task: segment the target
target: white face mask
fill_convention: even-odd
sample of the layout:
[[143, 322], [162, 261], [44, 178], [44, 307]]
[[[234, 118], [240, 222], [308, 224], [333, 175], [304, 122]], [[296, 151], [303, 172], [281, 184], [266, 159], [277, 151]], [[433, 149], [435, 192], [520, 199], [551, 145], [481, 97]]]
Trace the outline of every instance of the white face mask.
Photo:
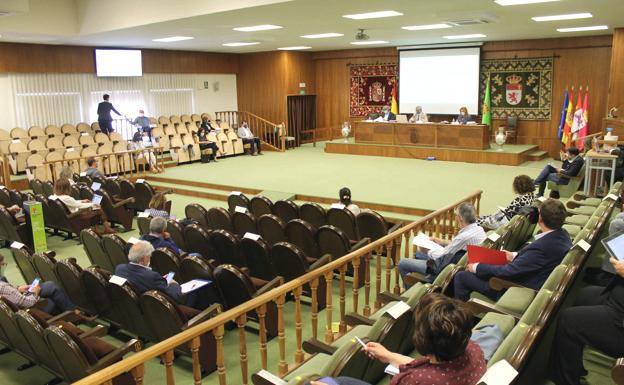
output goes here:
[[140, 117], [144, 117], [144, 113], [140, 113], [139, 115]]

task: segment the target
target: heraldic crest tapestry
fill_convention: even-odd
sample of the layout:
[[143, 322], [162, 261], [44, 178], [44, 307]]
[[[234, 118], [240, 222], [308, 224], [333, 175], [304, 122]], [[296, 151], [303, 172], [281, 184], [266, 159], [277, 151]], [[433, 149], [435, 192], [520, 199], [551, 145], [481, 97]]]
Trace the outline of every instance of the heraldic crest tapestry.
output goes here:
[[379, 113], [382, 106], [389, 105], [391, 101], [393, 88], [397, 79], [397, 64], [378, 64], [374, 65], [350, 65], [350, 117], [366, 116], [372, 113]]
[[481, 61], [480, 95], [484, 95], [488, 75], [490, 76], [491, 98], [491, 110], [493, 119], [504, 119], [508, 116], [515, 116], [524, 120], [549, 120], [551, 116], [552, 86], [553, 76], [553, 58], [548, 56], [543, 58], [528, 58], [485, 60]]

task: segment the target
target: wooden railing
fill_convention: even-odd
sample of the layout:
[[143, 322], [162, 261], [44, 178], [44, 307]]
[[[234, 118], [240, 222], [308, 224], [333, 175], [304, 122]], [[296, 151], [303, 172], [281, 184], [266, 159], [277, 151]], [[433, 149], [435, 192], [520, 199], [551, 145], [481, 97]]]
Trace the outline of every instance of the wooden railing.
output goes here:
[[226, 122], [232, 127], [238, 128], [243, 122], [247, 122], [254, 136], [258, 137], [266, 144], [270, 146], [272, 150], [279, 151], [285, 151], [286, 147], [286, 139], [288, 135], [287, 129], [284, 123], [279, 124], [271, 122], [247, 111], [218, 111], [216, 114], [216, 119], [220, 119], [222, 122]]
[[[237, 306], [133, 355], [75, 383], [79, 385], [111, 384], [114, 377], [129, 371], [139, 385], [143, 384], [146, 361], [159, 357], [164, 364], [165, 373], [162, 377], [166, 379], [168, 385], [174, 385], [174, 374], [171, 362], [176, 348], [183, 345], [189, 346], [192, 352], [197, 353], [202, 335], [211, 332], [215, 338], [217, 355], [216, 362], [219, 385], [227, 385], [225, 361], [226, 354], [230, 357], [237, 352], [239, 356], [240, 380], [231, 383], [248, 385], [250, 373], [268, 368], [266, 316], [268, 305], [274, 302], [277, 308], [278, 329], [277, 338], [278, 361], [276, 371], [280, 376], [304, 362], [302, 304], [301, 298], [305, 286], [310, 288], [311, 296], [310, 324], [313, 338], [324, 339], [328, 344], [346, 331], [347, 270], [351, 267], [353, 278], [350, 302], [352, 311], [366, 316], [381, 307], [380, 294], [383, 290], [400, 294], [399, 271], [395, 268], [401, 255], [407, 258], [414, 252], [411, 240], [420, 231], [445, 239], [450, 239], [458, 229], [454, 211], [462, 202], [471, 202], [478, 211], [482, 191], [479, 190], [457, 201], [399, 229], [357, 250]], [[256, 311], [259, 319], [259, 343], [260, 367], [249, 367], [248, 362], [249, 351], [245, 333], [248, 312]], [[288, 297], [294, 301], [294, 335], [286, 335], [284, 306]], [[228, 345], [227, 353], [224, 344], [225, 324], [235, 321], [237, 330], [229, 331], [239, 335], [239, 346]], [[318, 310], [318, 299], [319, 285], [324, 282], [326, 286], [324, 331], [318, 331], [319, 323], [323, 323]], [[336, 284], [339, 292], [338, 315], [339, 333], [333, 332], [334, 316], [333, 289]], [[192, 369], [195, 384], [201, 384], [200, 366], [197, 354], [193, 354]], [[286, 350], [287, 338], [295, 349], [292, 360], [287, 363]], [[362, 301], [359, 287], [358, 276], [360, 269], [365, 269]], [[374, 276], [371, 271], [373, 261], [375, 265]], [[372, 298], [371, 286], [375, 287]]]

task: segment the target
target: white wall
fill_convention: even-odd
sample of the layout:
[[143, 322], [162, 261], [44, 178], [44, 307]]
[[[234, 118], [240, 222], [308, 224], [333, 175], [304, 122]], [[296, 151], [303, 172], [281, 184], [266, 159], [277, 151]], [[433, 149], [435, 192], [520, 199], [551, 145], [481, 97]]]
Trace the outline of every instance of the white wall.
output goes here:
[[0, 106], [3, 106], [0, 110], [0, 128], [7, 130], [7, 131], [16, 126], [14, 101], [12, 89], [8, 74], [4, 73], [0, 73]]
[[[214, 116], [215, 111], [222, 111], [237, 110], [237, 99], [236, 74], [196, 74], [198, 88], [196, 92], [196, 113], [208, 112]], [[205, 81], [209, 82], [209, 88], [203, 89]], [[215, 82], [218, 82], [218, 90], [215, 91]]]

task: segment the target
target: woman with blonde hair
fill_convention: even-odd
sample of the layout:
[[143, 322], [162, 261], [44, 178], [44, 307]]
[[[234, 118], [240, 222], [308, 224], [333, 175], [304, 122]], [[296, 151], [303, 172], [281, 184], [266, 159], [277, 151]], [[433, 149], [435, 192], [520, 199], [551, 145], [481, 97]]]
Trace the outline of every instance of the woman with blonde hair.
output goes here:
[[69, 180], [64, 178], [58, 178], [54, 185], [54, 193], [56, 197], [52, 196], [47, 199], [59, 199], [65, 204], [71, 213], [74, 213], [83, 210], [90, 209], [99, 211], [101, 221], [104, 227], [103, 234], [112, 234], [116, 232], [111, 226], [102, 208], [96, 204], [87, 199], [79, 200], [74, 199], [71, 195], [71, 186]]

